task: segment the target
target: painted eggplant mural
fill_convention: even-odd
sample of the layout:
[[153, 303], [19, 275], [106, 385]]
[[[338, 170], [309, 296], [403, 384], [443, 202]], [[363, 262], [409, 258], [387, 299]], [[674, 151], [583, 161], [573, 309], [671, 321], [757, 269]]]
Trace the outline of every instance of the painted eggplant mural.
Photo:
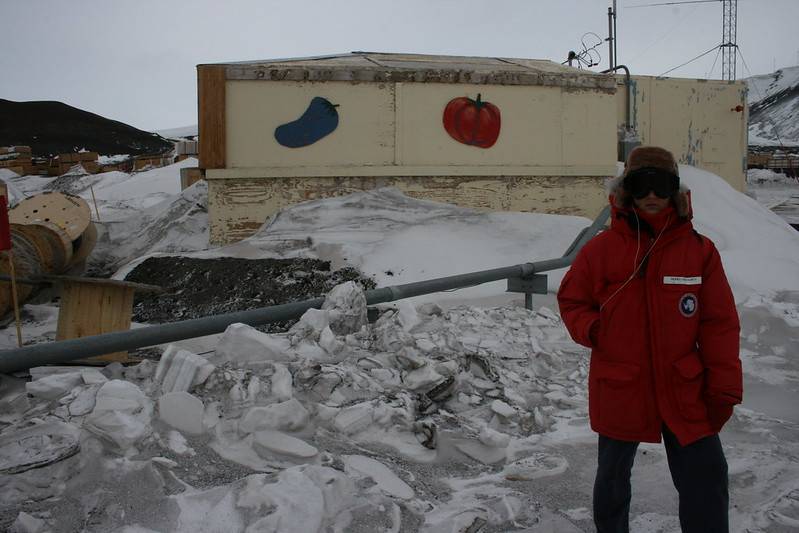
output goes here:
[[314, 97], [305, 112], [296, 120], [282, 125], [276, 128], [274, 135], [278, 143], [285, 147], [296, 148], [311, 145], [333, 132], [338, 127], [339, 117], [336, 109], [337, 105], [321, 97]]

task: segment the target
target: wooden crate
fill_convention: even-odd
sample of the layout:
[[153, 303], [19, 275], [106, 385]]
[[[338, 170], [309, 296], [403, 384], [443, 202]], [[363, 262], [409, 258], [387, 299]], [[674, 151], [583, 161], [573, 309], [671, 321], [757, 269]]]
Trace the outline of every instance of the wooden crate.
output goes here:
[[96, 161], [92, 161], [83, 161], [80, 163], [86, 172], [93, 174], [99, 173], [100, 169], [100, 165]]
[[204, 174], [203, 170], [197, 167], [188, 167], [180, 169], [181, 190], [185, 189], [189, 187], [198, 181], [204, 179]]
[[[163, 292], [161, 287], [117, 280], [60, 276], [44, 276], [46, 280], [56, 283], [61, 287], [61, 299], [56, 336], [56, 340], [64, 340], [96, 335], [118, 331], [125, 331], [130, 329], [134, 296], [136, 290], [150, 292]], [[90, 363], [131, 362], [127, 352], [121, 351], [88, 358], [80, 361]]]

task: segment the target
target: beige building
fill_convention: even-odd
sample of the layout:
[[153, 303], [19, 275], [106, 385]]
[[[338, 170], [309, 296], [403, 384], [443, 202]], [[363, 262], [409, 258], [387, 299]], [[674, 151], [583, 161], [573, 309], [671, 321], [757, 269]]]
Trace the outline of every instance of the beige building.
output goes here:
[[747, 143], [748, 108], [746, 104], [746, 83], [742, 81], [731, 81], [632, 76], [630, 99], [627, 95], [625, 77], [618, 76], [619, 84], [617, 93], [618, 123], [623, 126], [628, 117], [641, 144], [662, 146], [673, 152], [680, 163], [689, 164], [712, 172], [722, 177], [740, 192], [745, 190]]
[[[680, 109], [682, 95], [673, 95], [659, 84], [671, 81], [698, 84], [695, 80], [632, 79], [629, 93], [623, 78], [574, 69], [543, 60], [356, 53], [340, 56], [198, 66], [200, 165], [208, 182], [211, 243], [235, 242], [252, 234], [276, 211], [297, 202], [383, 186], [394, 186], [413, 196], [484, 209], [578, 214], [593, 217], [606, 202], [603, 179], [616, 173], [618, 132], [624, 133], [628, 106], [632, 129], [640, 122], [642, 140], [670, 146], [685, 162], [715, 164], [728, 153], [726, 141], [720, 149], [703, 137], [697, 144], [695, 133], [725, 131], [727, 123], [707, 125], [704, 121], [718, 118], [690, 110], [686, 113], [696, 126], [682, 127], [683, 116], [663, 114], [652, 108], [652, 99]], [[709, 97], [727, 105], [729, 87], [708, 90]], [[743, 113], [728, 113], [740, 122]], [[702, 106], [708, 98], [700, 97], [695, 104]], [[745, 132], [745, 119], [738, 129]], [[679, 138], [688, 135], [684, 146]]]

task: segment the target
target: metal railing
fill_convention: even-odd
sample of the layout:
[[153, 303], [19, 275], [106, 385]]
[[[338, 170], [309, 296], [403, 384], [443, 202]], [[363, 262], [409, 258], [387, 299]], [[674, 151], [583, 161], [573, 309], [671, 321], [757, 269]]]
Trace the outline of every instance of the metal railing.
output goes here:
[[[298, 318], [310, 308], [321, 308], [325, 298], [320, 297], [315, 299], [164, 324], [150, 326], [129, 330], [67, 340], [38, 344], [15, 349], [0, 350], [0, 373], [8, 373], [46, 364], [56, 364], [119, 351], [124, 351], [209, 335], [223, 332], [232, 323], [242, 323], [255, 326]], [[603, 228], [609, 216], [609, 208], [605, 207], [591, 225], [581, 231], [562, 257], [553, 259], [463, 274], [365, 291], [367, 305], [373, 305], [421, 295], [473, 286], [494, 281], [530, 278], [536, 274], [569, 266], [582, 246]]]

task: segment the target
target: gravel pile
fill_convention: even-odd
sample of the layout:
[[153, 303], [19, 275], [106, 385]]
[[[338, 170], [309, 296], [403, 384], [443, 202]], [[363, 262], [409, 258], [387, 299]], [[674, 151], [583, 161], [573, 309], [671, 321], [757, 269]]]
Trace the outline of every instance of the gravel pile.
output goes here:
[[[137, 293], [132, 320], [143, 323], [160, 323], [191, 319], [309, 299], [323, 296], [335, 286], [348, 281], [355, 281], [364, 289], [376, 288], [374, 281], [350, 267], [332, 271], [329, 262], [316, 259], [257, 259], [225, 258], [203, 259], [176, 256], [148, 258], [127, 275], [126, 280], [163, 287], [168, 291], [162, 294]], [[259, 329], [272, 332], [287, 330], [295, 321], [266, 325]]]

